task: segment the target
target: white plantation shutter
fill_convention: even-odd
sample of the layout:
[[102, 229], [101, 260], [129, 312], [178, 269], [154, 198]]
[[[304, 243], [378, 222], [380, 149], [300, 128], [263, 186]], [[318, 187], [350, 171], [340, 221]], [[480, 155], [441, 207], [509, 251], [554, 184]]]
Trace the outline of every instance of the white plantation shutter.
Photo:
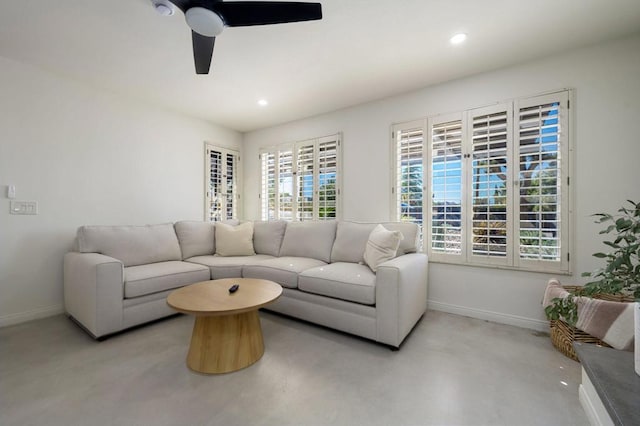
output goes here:
[[224, 180], [224, 190], [227, 194], [226, 201], [226, 218], [238, 218], [237, 211], [236, 188], [236, 169], [238, 156], [232, 155], [226, 155], [226, 174], [223, 176]]
[[293, 151], [289, 150], [278, 152], [278, 219], [292, 220], [294, 217], [294, 199], [295, 191], [294, 184]]
[[239, 185], [240, 167], [239, 163], [240, 157], [237, 151], [216, 147], [205, 143], [206, 162], [205, 173], [206, 196], [205, 197], [205, 220], [212, 221], [218, 221], [237, 218], [239, 214], [239, 200], [240, 196], [238, 190]]
[[[339, 182], [340, 134], [332, 136], [299, 142], [293, 145], [277, 147], [272, 149], [263, 149], [260, 154], [262, 182], [260, 197], [263, 220], [283, 219], [288, 220], [313, 220], [334, 219], [338, 217], [339, 209]], [[270, 183], [277, 182], [277, 186]]]
[[464, 161], [463, 156], [463, 122], [461, 114], [454, 114], [449, 116], [442, 116], [429, 120], [430, 148], [428, 156], [431, 195], [430, 200], [430, 247], [432, 255], [436, 259], [441, 252], [450, 255], [465, 256], [465, 250], [463, 224], [464, 219], [463, 200]]
[[274, 220], [277, 218], [276, 209], [276, 198], [277, 194], [276, 187], [276, 154], [272, 152], [260, 153], [262, 183], [261, 186], [261, 200], [262, 220]]
[[338, 194], [339, 190], [338, 183], [338, 154], [340, 141], [339, 134], [331, 137], [321, 138], [318, 142], [317, 159], [318, 157], [318, 174], [317, 178], [318, 208], [317, 218], [321, 220], [327, 220], [336, 219], [338, 208]]
[[313, 142], [306, 142], [297, 145], [297, 160], [296, 158], [297, 172], [296, 178], [297, 186], [297, 203], [296, 220], [312, 220], [314, 216], [315, 175], [315, 159], [316, 155], [315, 151], [316, 147]]
[[420, 120], [393, 126], [394, 150], [393, 154], [394, 162], [393, 176], [395, 176], [392, 191], [394, 197], [393, 205], [395, 220], [412, 222], [418, 224], [420, 228], [420, 247], [422, 247], [423, 236], [424, 192], [424, 121]]
[[[392, 135], [393, 198], [392, 202], [394, 219], [422, 223], [423, 202], [427, 213], [426, 247], [431, 260], [439, 262], [517, 268], [534, 271], [570, 273], [569, 252], [570, 187], [569, 182], [569, 103], [570, 91], [562, 91], [450, 114], [429, 117], [426, 125], [420, 120], [394, 125]], [[426, 167], [423, 175], [422, 159], [424, 153]], [[424, 197], [419, 189], [424, 185]]]
[[222, 220], [222, 177], [223, 173], [222, 166], [222, 152], [212, 149], [208, 151], [209, 165], [208, 171], [209, 171], [207, 205], [206, 219], [210, 221], [217, 221]]
[[507, 264], [511, 257], [508, 248], [510, 246], [511, 232], [508, 225], [510, 214], [507, 201], [511, 198], [510, 160], [512, 139], [511, 106], [503, 104], [470, 111], [468, 120], [471, 156], [470, 172], [471, 176], [468, 197], [470, 204], [471, 256], [482, 257], [481, 262], [494, 264], [499, 263]]
[[567, 91], [528, 99], [518, 102], [516, 112], [516, 121], [518, 159], [517, 163], [518, 173], [519, 200], [515, 206], [517, 220], [518, 252], [520, 264], [533, 264], [556, 263], [567, 269], [568, 259], [563, 254], [563, 249], [568, 243], [566, 233], [568, 218], [568, 209], [564, 194], [568, 193], [568, 143], [567, 136], [568, 96]]

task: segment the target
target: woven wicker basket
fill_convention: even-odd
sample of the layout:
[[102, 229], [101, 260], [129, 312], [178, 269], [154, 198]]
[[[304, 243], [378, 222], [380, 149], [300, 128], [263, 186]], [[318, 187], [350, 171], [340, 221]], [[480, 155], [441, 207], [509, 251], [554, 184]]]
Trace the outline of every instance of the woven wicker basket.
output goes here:
[[[567, 357], [579, 362], [578, 358], [573, 347], [573, 342], [588, 343], [596, 344], [606, 347], [611, 347], [599, 339], [572, 326], [561, 320], [550, 320], [550, 335], [553, 346]], [[633, 296], [602, 294], [593, 295], [594, 298], [604, 300], [618, 302], [634, 302]], [[581, 288], [581, 286], [571, 286], [567, 285], [562, 287], [571, 292]]]

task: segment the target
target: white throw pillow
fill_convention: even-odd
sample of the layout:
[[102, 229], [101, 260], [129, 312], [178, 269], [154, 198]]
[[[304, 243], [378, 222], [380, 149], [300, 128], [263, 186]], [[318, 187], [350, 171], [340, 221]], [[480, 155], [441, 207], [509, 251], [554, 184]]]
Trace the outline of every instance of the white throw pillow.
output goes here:
[[403, 238], [403, 235], [398, 231], [389, 231], [383, 225], [378, 224], [371, 233], [367, 242], [364, 254], [364, 262], [370, 267], [373, 272], [377, 271], [378, 266], [382, 263], [395, 258], [400, 242]]
[[215, 224], [215, 232], [216, 254], [220, 256], [242, 256], [255, 255], [253, 244], [253, 222], [246, 222], [236, 226], [219, 223]]

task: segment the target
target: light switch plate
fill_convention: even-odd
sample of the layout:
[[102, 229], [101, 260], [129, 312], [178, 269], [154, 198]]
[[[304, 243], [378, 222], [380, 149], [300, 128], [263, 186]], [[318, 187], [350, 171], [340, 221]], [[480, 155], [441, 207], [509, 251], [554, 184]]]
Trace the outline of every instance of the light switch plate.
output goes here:
[[38, 215], [38, 203], [35, 201], [10, 201], [10, 214], [17, 215]]

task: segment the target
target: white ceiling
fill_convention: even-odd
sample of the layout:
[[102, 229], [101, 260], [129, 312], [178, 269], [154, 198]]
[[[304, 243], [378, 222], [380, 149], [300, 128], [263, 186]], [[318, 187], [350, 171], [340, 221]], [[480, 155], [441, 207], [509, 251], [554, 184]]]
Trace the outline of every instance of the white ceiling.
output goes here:
[[[149, 0], [0, 0], [0, 55], [31, 64], [122, 95], [139, 99], [244, 132], [347, 107], [415, 89], [640, 31], [640, 0], [321, 0], [324, 18], [319, 21], [258, 27], [228, 28], [217, 38], [211, 74], [195, 75], [189, 30], [180, 11], [171, 17], [162, 17], [154, 11]], [[447, 40], [456, 32], [467, 32], [470, 38], [464, 45], [451, 46]], [[259, 98], [267, 98], [271, 104], [266, 108], [256, 105]]]

